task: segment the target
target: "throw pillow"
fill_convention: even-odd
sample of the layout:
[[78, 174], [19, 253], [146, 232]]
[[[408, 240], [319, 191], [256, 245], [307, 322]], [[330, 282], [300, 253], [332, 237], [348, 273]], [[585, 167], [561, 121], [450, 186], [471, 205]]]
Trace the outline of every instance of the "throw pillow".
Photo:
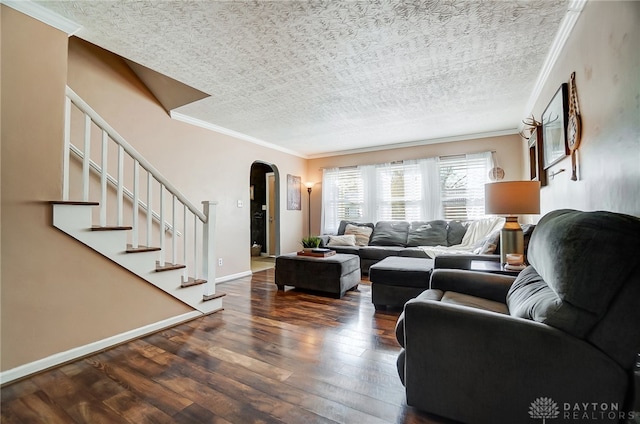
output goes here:
[[369, 244], [371, 246], [406, 246], [409, 227], [409, 222], [401, 221], [380, 221], [377, 222]]
[[367, 246], [369, 242], [370, 237], [373, 231], [372, 229], [367, 226], [358, 226], [347, 224], [344, 235], [355, 235], [355, 244], [358, 246]]
[[355, 226], [362, 227], [369, 227], [373, 231], [375, 227], [373, 223], [362, 223], [350, 221], [349, 221], [344, 220], [340, 221], [339, 226], [337, 231], [337, 235], [343, 235], [345, 234], [346, 226], [350, 224]]
[[409, 231], [407, 241], [407, 246], [411, 247], [424, 246], [447, 246], [447, 223], [443, 220], [436, 220], [428, 222], [416, 221], [412, 222]]
[[447, 228], [447, 246], [460, 245], [467, 230], [469, 222], [455, 221], [450, 221]]
[[356, 244], [356, 239], [355, 235], [342, 235], [340, 236], [329, 236], [329, 241], [327, 245], [328, 246], [355, 246]]
[[499, 245], [500, 237], [500, 229], [491, 233], [476, 243], [474, 253], [479, 254], [494, 254]]

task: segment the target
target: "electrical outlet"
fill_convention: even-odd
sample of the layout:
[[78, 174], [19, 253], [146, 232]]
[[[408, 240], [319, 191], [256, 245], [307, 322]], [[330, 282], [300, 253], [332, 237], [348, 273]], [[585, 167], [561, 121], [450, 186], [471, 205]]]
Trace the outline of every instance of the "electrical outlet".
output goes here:
[[224, 259], [220, 258], [218, 260], [218, 266], [223, 266], [223, 260]]

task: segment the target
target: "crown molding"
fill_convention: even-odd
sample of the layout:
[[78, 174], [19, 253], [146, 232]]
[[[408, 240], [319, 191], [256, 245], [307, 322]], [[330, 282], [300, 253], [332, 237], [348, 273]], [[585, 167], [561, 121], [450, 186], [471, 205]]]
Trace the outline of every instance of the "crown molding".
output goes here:
[[[568, 5], [566, 14], [561, 23], [555, 38], [551, 45], [548, 53], [523, 112], [523, 116], [529, 116], [545, 84], [546, 84], [550, 74], [578, 19], [588, 0], [571, 0]], [[524, 125], [522, 122], [519, 126], [519, 130], [523, 129]]]
[[65, 32], [69, 36], [76, 34], [82, 27], [82, 26], [36, 3], [29, 0], [0, 0], [0, 3], [42, 22], [59, 30]]
[[175, 111], [171, 111], [169, 116], [173, 119], [190, 124], [213, 131], [230, 136], [255, 144], [305, 159], [309, 159], [309, 157], [303, 154], [251, 136], [229, 129], [210, 123], [206, 121], [183, 114]]

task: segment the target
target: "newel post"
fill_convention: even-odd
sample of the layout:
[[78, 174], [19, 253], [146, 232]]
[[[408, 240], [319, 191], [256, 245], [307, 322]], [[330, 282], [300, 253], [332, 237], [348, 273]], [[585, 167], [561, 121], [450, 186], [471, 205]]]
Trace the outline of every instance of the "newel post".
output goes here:
[[210, 296], [215, 294], [216, 263], [215, 235], [216, 213], [217, 202], [213, 201], [203, 201], [203, 212], [206, 217], [206, 221], [203, 226], [203, 277], [207, 282], [204, 289], [204, 297]]

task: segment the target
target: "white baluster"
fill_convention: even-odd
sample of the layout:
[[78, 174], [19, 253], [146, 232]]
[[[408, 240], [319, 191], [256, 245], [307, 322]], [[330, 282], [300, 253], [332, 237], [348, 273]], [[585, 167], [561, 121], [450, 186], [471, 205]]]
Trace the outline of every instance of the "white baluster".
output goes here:
[[119, 144], [118, 155], [118, 164], [117, 191], [117, 214], [118, 212], [117, 221], [117, 226], [123, 226], [123, 194], [124, 154], [124, 148]]
[[176, 226], [176, 197], [174, 194], [172, 197], [172, 231], [171, 235], [172, 239], [172, 263], [175, 264], [177, 263], [177, 238], [176, 231], [177, 233]]
[[153, 178], [151, 173], [147, 171], [147, 240], [146, 244], [150, 247], [152, 246], [152, 224], [153, 220], [152, 201], [152, 188]]
[[204, 296], [210, 296], [215, 294], [215, 286], [216, 270], [215, 263], [216, 259], [215, 240], [216, 206], [218, 202], [210, 201], [203, 202], [203, 212], [207, 219], [203, 226], [203, 277], [207, 282], [204, 289]]
[[134, 159], [133, 178], [133, 202], [132, 237], [132, 245], [133, 249], [138, 248], [139, 242], [139, 230], [138, 226], [139, 216], [139, 162]]
[[89, 115], [85, 114], [84, 142], [83, 161], [82, 175], [83, 193], [83, 201], [87, 202], [89, 199], [89, 186], [90, 156], [91, 127], [91, 119]]
[[198, 268], [198, 242], [197, 244], [198, 236], [198, 224], [197, 226], [198, 221], [198, 217], [194, 214], [194, 247], [193, 245], [194, 251], [194, 279], [198, 279], [200, 272]]
[[165, 262], [165, 233], [164, 210], [164, 186], [160, 183], [160, 211], [159, 215], [160, 225], [160, 258], [159, 263], [160, 261], [160, 266], [164, 266]]
[[70, 151], [71, 123], [71, 100], [67, 96], [65, 103], [65, 112], [64, 135], [63, 160], [63, 190], [62, 197], [64, 201], [69, 201], [69, 173]]
[[184, 281], [188, 281], [188, 273], [187, 269], [188, 269], [187, 256], [187, 206], [183, 204], [183, 263], [187, 266], [184, 270]]
[[100, 213], [100, 226], [104, 228], [107, 224], [107, 185], [108, 177], [107, 179], [108, 171], [107, 173], [108, 153], [108, 134], [104, 129], [102, 132], [102, 140], [101, 163], [101, 190]]

